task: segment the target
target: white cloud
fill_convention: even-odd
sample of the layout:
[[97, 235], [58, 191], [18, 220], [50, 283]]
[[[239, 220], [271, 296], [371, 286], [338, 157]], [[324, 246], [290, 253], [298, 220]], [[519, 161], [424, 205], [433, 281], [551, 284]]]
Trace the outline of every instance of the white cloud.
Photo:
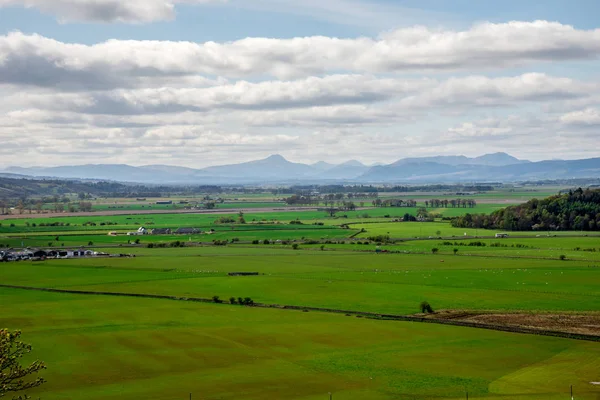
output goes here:
[[[543, 158], [543, 153], [559, 158], [567, 155], [552, 153], [557, 150], [573, 156], [593, 154], [598, 135], [591, 127], [600, 126], [600, 82], [535, 72], [509, 76], [486, 76], [485, 69], [533, 63], [540, 72], [539, 62], [597, 58], [600, 53], [600, 30], [584, 31], [556, 23], [540, 22], [500, 24], [482, 24], [461, 32], [415, 28], [398, 30], [375, 38], [340, 39], [325, 37], [285, 39], [250, 38], [230, 43], [209, 43], [113, 40], [95, 45], [69, 44], [39, 36], [16, 33], [0, 36], [0, 152], [3, 164], [43, 163], [52, 164], [106, 162], [138, 164], [157, 163], [199, 166], [253, 159], [276, 152], [304, 161], [358, 159], [392, 161], [402, 156], [499, 151], [515, 151], [519, 157]], [[434, 73], [453, 69], [461, 72], [454, 77]], [[135, 7], [135, 3], [122, 2], [124, 7]], [[416, 72], [408, 79], [403, 72]]]
[[289, 0], [230, 0], [230, 4], [236, 7], [254, 10], [299, 15], [344, 25], [350, 25], [373, 28], [379, 31], [402, 25], [433, 21], [433, 19], [443, 17], [445, 21], [451, 18], [450, 14], [434, 12], [430, 10], [424, 11], [418, 9], [406, 7], [389, 2], [362, 0], [305, 0], [301, 1]]
[[[560, 121], [566, 125], [583, 126], [600, 126], [600, 109], [588, 108], [580, 111], [576, 111], [565, 114], [560, 117]], [[600, 140], [600, 133], [598, 137]]]
[[175, 3], [198, 3], [221, 2], [225, 0], [0, 0], [0, 8], [10, 6], [20, 6], [37, 9], [42, 12], [56, 16], [60, 22], [96, 22], [111, 23], [115, 22], [126, 23], [145, 23], [166, 20], [172, 20], [175, 16]]
[[341, 71], [364, 73], [493, 69], [549, 61], [596, 59], [600, 54], [600, 30], [578, 30], [570, 26], [544, 21], [477, 25], [466, 31], [439, 31], [418, 27], [398, 30], [375, 39], [369, 38], [341, 39], [321, 36], [287, 39], [249, 38], [233, 42], [222, 43], [208, 42], [204, 43], [157, 41], [130, 41], [114, 40], [94, 45], [68, 44], [36, 35], [27, 35], [16, 32], [0, 37], [0, 82], [49, 86], [59, 83], [65, 87], [80, 87], [125, 85], [130, 77], [171, 77], [177, 80], [187, 76], [210, 75], [233, 77], [270, 75], [281, 78], [301, 77]]
[[[536, 160], [559, 158], [571, 159], [591, 157], [598, 157], [597, 146], [598, 134], [594, 132], [587, 132], [563, 117], [543, 115], [510, 115], [503, 118], [494, 117], [465, 122], [449, 128], [440, 134], [433, 132], [423, 136], [424, 141], [437, 139], [433, 145], [435, 153], [444, 147], [457, 154], [467, 147], [472, 154], [480, 154], [498, 151], [508, 152], [521, 158], [530, 158]], [[417, 147], [423, 143], [415, 143]]]
[[567, 98], [584, 98], [600, 92], [600, 86], [594, 82], [584, 82], [536, 73], [511, 77], [488, 78], [481, 76], [470, 76], [446, 80], [383, 78], [361, 75], [332, 75], [321, 78], [313, 77], [294, 81], [236, 82], [204, 88], [173, 88], [169, 87], [69, 93], [40, 92], [34, 93], [15, 93], [5, 96], [5, 105], [1, 108], [7, 112], [36, 109], [122, 116], [128, 115], [181, 113], [186, 111], [206, 113], [224, 111], [261, 111], [278, 110], [262, 114], [250, 115], [247, 121], [255, 125], [302, 124], [302, 119], [318, 123], [375, 123], [379, 120], [407, 119], [412, 115], [434, 108], [449, 111], [475, 107], [490, 107], [494, 106], [511, 107], [523, 102], [538, 103]]

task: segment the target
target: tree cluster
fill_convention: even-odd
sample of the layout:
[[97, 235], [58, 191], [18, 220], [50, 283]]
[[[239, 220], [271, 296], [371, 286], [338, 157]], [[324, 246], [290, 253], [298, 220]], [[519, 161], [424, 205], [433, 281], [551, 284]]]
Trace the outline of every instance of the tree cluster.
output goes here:
[[446, 199], [432, 199], [425, 202], [425, 207], [440, 208], [448, 208], [448, 206], [455, 208], [474, 208], [476, 205], [476, 201], [473, 199], [454, 199], [450, 200]]
[[416, 207], [418, 203], [414, 200], [392, 199], [387, 199], [383, 200], [378, 198], [372, 201], [372, 205], [375, 207]]
[[509, 231], [527, 231], [538, 230], [542, 231], [559, 230], [572, 230], [595, 231], [600, 230], [600, 190], [580, 189], [565, 194], [552, 196], [544, 199], [533, 199], [523, 204], [498, 210], [489, 215], [469, 214], [455, 218], [451, 222], [453, 227], [470, 228], [497, 229]]

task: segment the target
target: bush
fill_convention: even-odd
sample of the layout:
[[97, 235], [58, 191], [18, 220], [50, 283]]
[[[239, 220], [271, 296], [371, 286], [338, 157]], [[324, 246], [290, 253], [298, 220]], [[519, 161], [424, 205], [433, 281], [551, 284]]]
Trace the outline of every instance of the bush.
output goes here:
[[422, 313], [432, 313], [434, 312], [431, 306], [427, 301], [423, 301], [420, 305], [420, 309]]
[[224, 301], [220, 300], [220, 297], [218, 296], [213, 296], [212, 299], [213, 302], [216, 303], [221, 303]]
[[439, 250], [438, 248], [432, 248], [431, 250], [432, 254], [437, 254]]
[[91, 241], [89, 241], [88, 244], [88, 246], [93, 246], [93, 242]]
[[321, 245], [320, 248], [321, 251], [324, 251], [325, 247], [325, 245]]
[[270, 244], [270, 240], [266, 239], [264, 239], [263, 244], [267, 245]]
[[388, 235], [379, 235], [375, 236], [369, 236], [368, 239], [369, 240], [377, 242], [381, 242], [386, 243], [390, 241], [390, 236]]
[[140, 244], [140, 239], [139, 238], [135, 240], [134, 243], [136, 244]]
[[235, 297], [230, 297], [229, 301], [231, 305], [232, 304], [236, 304], [236, 300]]
[[253, 239], [252, 244], [257, 245], [259, 244], [259, 240], [254, 240]]
[[148, 243], [147, 246], [147, 248], [153, 248], [155, 247], [154, 243]]
[[298, 249], [299, 245], [296, 243], [295, 242], [292, 246], [293, 249], [296, 250]]
[[219, 218], [213, 223], [217, 224], [221, 224], [234, 223], [237, 221], [234, 218], [226, 216], [224, 216]]
[[559, 258], [561, 260], [565, 260], [566, 258], [567, 257], [563, 254], [564, 255], [560, 255]]
[[455, 256], [458, 252], [460, 250], [458, 248], [454, 248], [453, 251]]

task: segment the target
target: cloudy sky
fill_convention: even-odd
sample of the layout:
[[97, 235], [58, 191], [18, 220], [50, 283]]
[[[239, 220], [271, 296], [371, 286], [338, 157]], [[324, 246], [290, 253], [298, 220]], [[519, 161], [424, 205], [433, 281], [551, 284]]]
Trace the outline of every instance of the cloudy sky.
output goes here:
[[361, 160], [366, 163], [391, 162], [404, 157], [463, 154], [471, 157], [500, 150], [528, 160], [600, 157], [600, 3], [596, 0], [497, 1], [443, 0], [0, 0], [0, 166], [44, 166], [94, 163], [163, 164], [197, 167], [253, 160], [277, 153], [297, 162]]

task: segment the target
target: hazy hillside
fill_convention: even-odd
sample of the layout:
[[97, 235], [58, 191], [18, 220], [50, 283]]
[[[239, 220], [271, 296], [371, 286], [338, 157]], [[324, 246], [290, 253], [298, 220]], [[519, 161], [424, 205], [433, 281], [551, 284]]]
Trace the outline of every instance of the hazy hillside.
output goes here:
[[257, 180], [282, 179], [294, 179], [309, 176], [316, 170], [307, 164], [295, 163], [290, 162], [280, 155], [273, 155], [265, 159], [237, 164], [235, 164], [211, 167], [200, 170], [210, 176], [226, 178], [237, 178]]
[[580, 160], [559, 160], [532, 162], [515, 158], [505, 153], [495, 153], [473, 158], [461, 156], [449, 156], [414, 158], [405, 158], [388, 165], [381, 165], [369, 167], [355, 160], [336, 165], [322, 161], [311, 165], [291, 162], [280, 155], [273, 155], [264, 159], [242, 163], [208, 167], [201, 169], [164, 165], [148, 165], [139, 167], [113, 164], [97, 165], [65, 166], [44, 168], [29, 168], [11, 167], [3, 172], [25, 176], [60, 178], [91, 179], [150, 184], [210, 184], [215, 185], [277, 183], [370, 183], [437, 183], [499, 181], [511, 181], [588, 178], [600, 176], [600, 158]]

